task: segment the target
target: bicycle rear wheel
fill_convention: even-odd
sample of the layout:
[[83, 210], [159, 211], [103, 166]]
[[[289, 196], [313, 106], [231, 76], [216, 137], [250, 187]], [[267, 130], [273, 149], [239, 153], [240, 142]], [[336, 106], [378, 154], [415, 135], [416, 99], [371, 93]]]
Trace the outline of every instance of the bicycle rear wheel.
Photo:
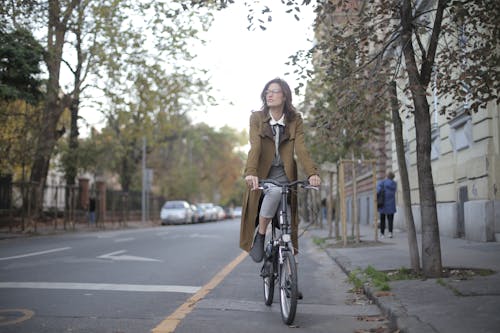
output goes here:
[[285, 324], [289, 325], [293, 323], [296, 312], [298, 294], [297, 279], [297, 271], [295, 259], [293, 255], [290, 251], [285, 251], [283, 254], [283, 262], [280, 266], [279, 271], [280, 298], [281, 312], [282, 319]]

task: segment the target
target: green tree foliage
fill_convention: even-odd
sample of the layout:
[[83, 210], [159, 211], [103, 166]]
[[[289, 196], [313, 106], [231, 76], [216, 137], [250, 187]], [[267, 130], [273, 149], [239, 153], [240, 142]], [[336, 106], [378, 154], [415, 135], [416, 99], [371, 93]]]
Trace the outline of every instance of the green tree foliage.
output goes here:
[[43, 97], [40, 88], [42, 82], [39, 75], [41, 72], [40, 65], [42, 61], [43, 49], [28, 30], [21, 28], [7, 33], [6, 29], [0, 29], [0, 99], [6, 101], [12, 101], [18, 99], [23, 100], [31, 104], [35, 104]]
[[332, 43], [332, 32], [326, 24], [318, 24], [318, 43], [311, 52], [314, 56], [313, 69], [309, 75], [304, 106], [308, 116], [308, 122], [316, 134], [312, 139], [315, 155], [321, 161], [327, 161], [334, 162], [341, 158], [350, 158], [351, 154], [372, 158], [375, 152], [372, 146], [366, 144], [375, 136], [380, 134], [381, 125], [386, 117], [387, 105], [381, 102], [375, 103], [373, 99], [377, 99], [377, 91], [381, 85], [380, 76], [371, 76], [369, 71], [362, 71], [357, 64], [357, 48], [353, 38], [345, 37], [344, 43], [352, 45], [343, 49], [339, 43]]
[[[414, 61], [419, 78], [418, 85], [422, 85], [424, 90], [428, 90], [432, 81], [437, 78], [440, 101], [439, 112], [453, 116], [467, 98], [467, 107], [472, 113], [486, 107], [488, 102], [497, 100], [498, 78], [498, 53], [496, 52], [499, 30], [496, 17], [499, 13], [500, 5], [495, 0], [465, 1], [421, 1], [414, 3], [410, 1], [401, 1], [401, 6], [395, 6], [392, 1], [379, 0], [362, 11], [359, 16], [360, 20], [355, 24], [349, 22], [352, 32], [364, 46], [362, 52], [363, 64], [372, 63], [377, 64], [376, 70], [388, 70], [383, 65], [389, 62], [391, 79], [407, 83], [399, 88], [412, 100], [417, 87], [411, 80], [411, 66], [407, 61]], [[416, 107], [411, 102], [403, 105], [408, 113], [416, 112]], [[344, 1], [339, 1], [339, 8], [345, 9], [348, 4]], [[413, 55], [405, 54], [411, 48]]]
[[38, 134], [39, 122], [40, 106], [34, 106], [22, 100], [11, 101], [13, 102], [0, 101], [0, 121], [2, 124], [2, 129], [0, 132], [0, 174], [12, 174], [15, 181], [24, 180], [29, 173], [34, 154], [34, 147], [33, 143]]
[[[153, 193], [167, 198], [188, 200], [192, 202], [213, 201], [225, 204], [232, 202], [237, 204], [241, 199], [241, 176], [243, 165], [243, 154], [238, 150], [246, 141], [246, 134], [237, 132], [233, 129], [224, 127], [218, 131], [204, 124], [192, 125], [187, 117], [183, 115], [168, 117], [161, 111], [150, 124], [146, 138], [147, 168], [152, 169], [154, 174]], [[142, 186], [141, 163], [143, 138], [134, 134], [137, 128], [131, 118], [118, 118], [113, 125], [109, 125], [100, 132], [94, 131], [92, 137], [80, 141], [80, 153], [88, 162], [83, 170], [88, 171], [98, 176], [115, 174], [120, 176], [116, 183], [109, 182], [109, 187], [118, 187], [132, 191], [140, 191]]]
[[111, 135], [119, 142], [113, 155], [116, 159], [112, 169], [120, 175], [120, 183], [123, 189], [127, 191], [140, 183], [141, 177], [135, 177], [142, 157], [142, 147], [143, 137], [148, 143], [148, 149], [152, 149], [151, 145], [157, 136], [178, 136], [177, 131], [182, 131], [189, 123], [185, 115], [193, 105], [202, 103], [209, 104], [211, 100], [209, 84], [188, 64], [193, 58], [189, 46], [196, 42], [198, 32], [207, 29], [212, 19], [208, 11], [186, 11], [180, 2], [156, 1], [154, 2], [130, 2], [125, 6], [121, 5], [120, 15], [116, 15], [116, 8], [112, 6], [101, 6], [94, 9], [99, 19], [102, 36], [95, 43], [95, 63], [93, 72], [96, 79], [96, 88], [104, 94], [103, 98], [92, 100], [92, 105], [103, 113], [107, 121], [106, 135]]
[[[48, 77], [41, 123], [43, 127], [37, 140], [36, 154], [32, 169], [31, 179], [40, 183], [43, 188], [54, 146], [64, 132], [56, 129], [65, 108], [71, 109], [71, 139], [67, 153], [71, 155], [64, 159], [67, 173], [73, 174], [80, 159], [73, 152], [77, 147], [79, 109], [84, 101], [84, 106], [100, 107], [103, 112], [126, 109], [125, 105], [137, 103], [128, 94], [131, 84], [135, 84], [140, 73], [152, 74], [147, 80], [154, 80], [158, 72], [161, 76], [182, 74], [184, 80], [175, 80], [180, 86], [195, 87], [198, 80], [190, 80], [194, 72], [188, 70], [186, 65], [192, 57], [187, 50], [194, 42], [199, 31], [206, 29], [211, 20], [209, 12], [204, 8], [188, 10], [182, 1], [137, 1], [127, 0], [113, 1], [103, 0], [75, 1], [71, 0], [61, 1], [35, 1], [6, 2], [0, 11], [0, 21], [10, 28], [21, 26], [28, 30], [42, 32], [41, 37], [45, 47], [44, 58]], [[172, 98], [169, 109], [179, 105], [188, 105], [193, 98], [199, 103], [202, 95], [192, 96], [187, 91], [185, 96]], [[163, 100], [169, 99], [169, 95], [177, 91], [165, 88]], [[63, 75], [63, 68], [74, 76], [73, 82]], [[203, 94], [210, 90], [204, 89]], [[202, 86], [207, 87], [206, 81]]]
[[25, 174], [30, 170], [34, 151], [33, 142], [38, 133], [39, 124], [40, 100], [44, 97], [41, 89], [42, 81], [40, 77], [43, 49], [34, 38], [30, 32], [21, 28], [9, 31], [5, 28], [0, 28], [0, 120], [2, 124], [2, 131], [0, 131], [0, 168], [1, 172], [13, 174], [15, 180], [24, 179]]

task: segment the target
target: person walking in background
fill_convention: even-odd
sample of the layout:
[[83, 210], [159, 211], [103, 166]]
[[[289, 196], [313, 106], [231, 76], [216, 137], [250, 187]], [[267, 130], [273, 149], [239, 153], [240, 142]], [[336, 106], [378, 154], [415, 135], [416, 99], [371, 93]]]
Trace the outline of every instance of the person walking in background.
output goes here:
[[89, 220], [90, 224], [94, 224], [95, 223], [95, 219], [96, 201], [95, 199], [92, 195], [89, 200], [89, 208], [88, 206]]
[[397, 189], [397, 184], [394, 180], [395, 176], [393, 172], [387, 171], [386, 178], [378, 182], [377, 187], [377, 194], [383, 192], [383, 205], [378, 207], [378, 211], [380, 214], [380, 226], [381, 238], [385, 238], [385, 222], [387, 216], [388, 223], [389, 237], [392, 238], [393, 236], [393, 225], [394, 215], [396, 211], [396, 207], [395, 196]]
[[327, 222], [327, 207], [326, 198], [323, 198], [321, 201], [321, 212], [322, 220], [321, 224], [323, 224], [323, 221]]

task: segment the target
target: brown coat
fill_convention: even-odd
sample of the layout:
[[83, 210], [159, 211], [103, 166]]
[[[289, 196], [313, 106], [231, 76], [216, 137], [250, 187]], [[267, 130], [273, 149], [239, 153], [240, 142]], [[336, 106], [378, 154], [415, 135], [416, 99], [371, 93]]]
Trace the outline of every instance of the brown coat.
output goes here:
[[[244, 176], [251, 175], [256, 176], [260, 179], [265, 179], [269, 173], [275, 153], [275, 144], [272, 129], [269, 124], [270, 116], [266, 116], [263, 111], [256, 111], [251, 114], [250, 121], [250, 149], [245, 167]], [[280, 140], [279, 152], [284, 165], [285, 172], [289, 180], [293, 181], [297, 179], [297, 167], [295, 159], [296, 155], [307, 176], [318, 174], [318, 170], [311, 158], [305, 146], [303, 127], [303, 121], [299, 113], [291, 123], [285, 123], [285, 131]], [[261, 190], [251, 191], [248, 189], [245, 194], [243, 199], [241, 224], [240, 231], [240, 246], [244, 251], [249, 251], [252, 245], [255, 229], [258, 224], [258, 209]], [[292, 241], [296, 250], [298, 250], [298, 244], [297, 233], [298, 225], [297, 202], [296, 196], [292, 195], [291, 201], [292, 215]]]

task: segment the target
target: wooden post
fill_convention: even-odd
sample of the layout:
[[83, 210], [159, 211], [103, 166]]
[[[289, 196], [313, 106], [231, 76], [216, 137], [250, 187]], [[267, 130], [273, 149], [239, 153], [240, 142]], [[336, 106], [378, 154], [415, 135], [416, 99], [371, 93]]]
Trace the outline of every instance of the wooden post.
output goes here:
[[336, 180], [336, 192], [335, 207], [336, 213], [334, 218], [335, 228], [335, 240], [340, 239], [339, 220], [340, 222], [341, 212], [340, 189], [340, 183], [339, 170], [337, 167]]
[[344, 170], [344, 161], [340, 159], [339, 174], [339, 186], [340, 192], [341, 212], [342, 234], [343, 242], [345, 247], [347, 244], [347, 235], [346, 214], [345, 189]]
[[106, 218], [106, 184], [103, 180], [100, 180], [96, 181], [96, 189], [97, 193], [96, 202], [96, 225], [97, 227], [100, 223], [103, 228], [104, 226], [104, 222]]
[[373, 197], [374, 215], [373, 220], [374, 218], [374, 232], [375, 238], [374, 236], [375, 241], [378, 241], [378, 217], [377, 196], [377, 191], [376, 187], [377, 183], [376, 166], [376, 162], [372, 160], [372, 167], [373, 187]]
[[356, 243], [360, 243], [360, 233], [359, 222], [358, 213], [357, 208], [358, 210], [357, 197], [357, 181], [356, 164], [354, 160], [352, 165], [353, 169], [352, 173], [353, 177], [353, 212], [352, 216], [353, 216], [352, 222], [353, 224], [353, 228], [355, 228], [355, 237]]
[[333, 200], [333, 172], [328, 172], [329, 180], [329, 188], [327, 197], [327, 201], [326, 205], [327, 213], [326, 215], [329, 226], [329, 238], [332, 238], [333, 230], [333, 218], [332, 214], [333, 208], [332, 210]]

